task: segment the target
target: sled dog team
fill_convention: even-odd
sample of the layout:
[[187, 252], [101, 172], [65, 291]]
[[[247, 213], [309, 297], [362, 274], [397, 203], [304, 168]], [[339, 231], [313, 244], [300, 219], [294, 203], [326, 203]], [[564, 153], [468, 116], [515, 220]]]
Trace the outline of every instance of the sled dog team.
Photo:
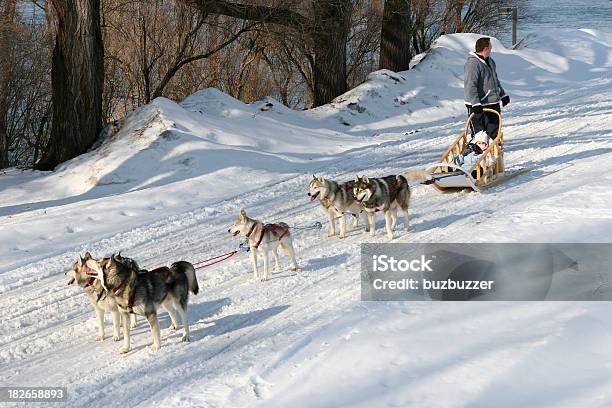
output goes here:
[[[150, 326], [152, 338], [152, 348], [155, 352], [160, 346], [160, 328], [156, 313], [161, 305], [168, 313], [171, 320], [171, 330], [178, 329], [176, 310], [180, 314], [183, 331], [182, 341], [190, 341], [187, 309], [190, 291], [195, 296], [199, 290], [194, 265], [184, 261], [175, 262], [169, 267], [162, 267], [149, 271], [140, 269], [136, 261], [120, 254], [95, 260], [88, 251], [83, 257], [79, 256], [69, 272], [71, 284], [76, 284], [82, 288], [95, 310], [99, 327], [96, 341], [104, 340], [104, 313], [111, 311], [113, 326], [113, 341], [120, 340], [119, 325], [123, 326], [123, 344], [119, 353], [127, 353], [130, 348], [130, 329], [136, 325], [135, 314], [145, 317]], [[330, 237], [336, 235], [336, 217], [340, 220], [340, 240], [346, 235], [346, 214], [354, 215], [353, 228], [357, 226], [362, 213], [366, 213], [368, 222], [365, 228], [371, 237], [375, 237], [375, 213], [380, 211], [384, 214], [387, 237], [391, 241], [397, 218], [397, 210], [402, 209], [404, 228], [408, 230], [408, 214], [410, 191], [407, 180], [413, 175], [407, 173], [379, 178], [358, 177], [354, 180], [342, 183], [314, 176], [310, 183], [308, 195], [311, 201], [317, 200], [328, 215]], [[242, 209], [228, 232], [234, 236], [243, 236], [251, 249], [251, 260], [254, 278], [264, 281], [268, 279], [269, 267], [269, 252], [273, 255], [275, 263], [274, 272], [280, 271], [279, 246], [290, 256], [294, 271], [299, 272], [289, 226], [285, 223], [265, 224], [248, 216]], [[258, 257], [263, 257], [263, 270], [261, 274], [257, 265]]]

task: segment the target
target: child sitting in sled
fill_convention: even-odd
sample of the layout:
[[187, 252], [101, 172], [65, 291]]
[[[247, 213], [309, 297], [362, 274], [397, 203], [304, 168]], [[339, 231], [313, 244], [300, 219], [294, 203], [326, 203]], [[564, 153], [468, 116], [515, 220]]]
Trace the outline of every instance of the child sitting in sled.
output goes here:
[[468, 172], [480, 158], [484, 151], [488, 148], [489, 144], [489, 138], [486, 132], [481, 131], [476, 134], [472, 140], [468, 145], [460, 156], [456, 158], [456, 164], [462, 167], [462, 169]]

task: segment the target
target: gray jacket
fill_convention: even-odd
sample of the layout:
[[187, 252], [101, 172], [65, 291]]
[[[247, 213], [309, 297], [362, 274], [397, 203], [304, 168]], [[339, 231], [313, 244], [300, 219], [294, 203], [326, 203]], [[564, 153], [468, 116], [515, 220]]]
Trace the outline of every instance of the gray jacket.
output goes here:
[[497, 104], [505, 94], [505, 92], [498, 79], [496, 71], [496, 65], [493, 59], [489, 57], [489, 61], [490, 67], [480, 56], [473, 52], [470, 53], [464, 67], [464, 92], [465, 104], [469, 106]]

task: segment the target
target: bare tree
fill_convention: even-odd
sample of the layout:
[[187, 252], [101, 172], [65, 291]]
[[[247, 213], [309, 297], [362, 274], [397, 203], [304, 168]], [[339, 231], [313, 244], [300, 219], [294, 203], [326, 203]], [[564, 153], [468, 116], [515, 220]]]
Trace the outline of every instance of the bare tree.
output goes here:
[[477, 32], [484, 33], [495, 29], [500, 25], [501, 17], [499, 12], [500, 6], [516, 5], [518, 1], [514, 0], [446, 0], [441, 15], [439, 27], [441, 32], [451, 33], [466, 32]]
[[43, 6], [11, 0], [0, 0], [0, 150], [4, 162], [2, 166], [32, 166], [47, 139], [50, 121], [49, 113], [50, 99], [50, 71], [48, 47], [46, 37], [48, 32], [46, 21], [43, 17]]
[[9, 87], [11, 81], [14, 63], [13, 49], [15, 45], [13, 41], [15, 34], [16, 4], [16, 0], [5, 0], [0, 3], [0, 168], [4, 168], [9, 166], [9, 159], [8, 155], [9, 147], [9, 139], [7, 127], [7, 122]]
[[105, 49], [107, 79], [105, 83], [104, 107], [105, 117], [109, 120], [122, 116], [133, 109], [161, 96], [180, 99], [207, 85], [217, 86], [227, 91], [227, 87], [218, 81], [217, 75], [228, 68], [223, 54], [245, 33], [253, 29], [254, 24], [247, 24], [242, 21], [224, 21], [204, 13], [194, 13], [192, 8], [176, 1], [168, 0], [134, 1], [106, 0], [103, 10], [103, 30]]
[[51, 121], [50, 51], [46, 40], [47, 30], [46, 21], [31, 16], [30, 20], [21, 23], [15, 39], [21, 46], [14, 49], [13, 66], [8, 96], [7, 130], [9, 137], [9, 161], [11, 166], [33, 166], [39, 158], [41, 152], [44, 148], [49, 136]]
[[306, 56], [310, 63], [313, 74], [314, 90], [314, 105], [318, 106], [330, 102], [333, 98], [347, 91], [346, 49], [352, 5], [351, 0], [313, 0], [310, 10], [306, 11], [301, 7], [293, 6], [282, 3], [270, 6], [265, 6], [220, 0], [182, 0], [182, 1], [208, 13], [228, 16], [240, 19], [284, 26], [297, 31], [308, 41], [310, 51]]
[[363, 82], [372, 71], [376, 70], [379, 65], [380, 43], [383, 8], [382, 1], [360, 0], [354, 0], [353, 14], [351, 18], [351, 27], [349, 37], [347, 43], [347, 67], [348, 85], [350, 89]]
[[51, 134], [43, 156], [36, 166], [39, 170], [51, 170], [59, 164], [84, 152], [93, 144], [103, 126], [102, 111], [102, 98], [104, 74], [104, 54], [100, 24], [100, 0], [51, 0], [57, 21], [57, 31], [52, 63], [53, 118]]
[[312, 62], [313, 56], [308, 43], [296, 31], [289, 29], [281, 29], [273, 39], [273, 46], [266, 50], [266, 62], [271, 72], [277, 76], [276, 82], [282, 83], [280, 91], [282, 100], [287, 106], [298, 107], [298, 106], [309, 107], [315, 105], [315, 90], [314, 77], [312, 69]]
[[500, 24], [501, 18], [499, 12], [500, 5], [514, 5], [521, 0], [384, 0], [384, 14], [381, 33], [380, 68], [387, 68], [395, 71], [408, 69], [409, 63], [413, 56], [421, 53], [427, 50], [435, 39], [443, 34], [462, 32], [496, 33]]

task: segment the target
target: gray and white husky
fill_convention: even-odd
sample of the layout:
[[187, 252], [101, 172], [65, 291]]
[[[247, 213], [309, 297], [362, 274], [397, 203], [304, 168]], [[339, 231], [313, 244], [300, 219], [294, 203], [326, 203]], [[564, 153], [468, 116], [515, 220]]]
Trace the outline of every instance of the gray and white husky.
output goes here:
[[375, 224], [374, 215], [376, 211], [383, 211], [385, 216], [387, 236], [389, 240], [393, 240], [393, 232], [397, 218], [396, 210], [399, 208], [404, 212], [404, 226], [407, 232], [409, 227], [408, 214], [410, 191], [407, 180], [403, 175], [390, 175], [382, 178], [368, 178], [367, 176], [359, 177], [355, 180], [354, 192], [357, 202], [361, 203], [364, 209], [367, 213], [370, 226], [370, 236], [375, 238]]
[[[293, 264], [293, 271], [297, 272], [301, 271], [297, 264], [291, 235], [288, 224], [282, 222], [274, 224], [265, 224], [262, 222], [248, 217], [243, 208], [234, 223], [227, 231], [235, 236], [240, 235], [246, 238], [251, 250], [251, 259], [254, 279], [258, 279], [265, 282], [268, 278], [269, 266], [268, 252], [272, 252], [275, 260], [275, 272], [280, 272], [280, 259], [278, 253], [279, 246], [290, 256]], [[264, 270], [262, 275], [260, 276], [257, 265], [257, 261], [258, 255], [263, 256], [263, 262]]]
[[158, 307], [163, 306], [169, 312], [173, 327], [177, 328], [176, 315], [173, 308], [176, 307], [180, 313], [184, 331], [182, 341], [190, 341], [187, 309], [190, 292], [196, 295], [199, 289], [194, 267], [191, 263], [183, 261], [175, 262], [169, 267], [162, 267], [151, 271], [140, 270], [135, 262], [129, 258], [118, 255], [113, 256], [99, 260], [91, 259], [86, 262], [87, 266], [96, 272], [101, 284], [114, 299], [123, 318], [124, 341], [120, 353], [127, 353], [130, 348], [130, 326], [126, 324], [129, 314], [136, 314], [144, 316], [150, 325], [153, 340], [152, 349], [156, 352], [160, 346], [160, 330], [157, 315]]
[[[108, 311], [111, 312], [113, 324], [113, 341], [118, 341], [120, 338], [120, 315], [119, 310], [113, 296], [107, 296], [108, 294], [100, 282], [90, 273], [90, 269], [86, 266], [86, 262], [92, 258], [88, 251], [84, 257], [79, 256], [77, 260], [72, 266], [71, 270], [66, 273], [71, 279], [68, 285], [75, 284], [82, 288], [95, 310], [98, 324], [98, 333], [96, 337], [96, 341], [102, 341], [105, 337], [104, 313]], [[136, 327], [136, 316], [131, 314], [131, 327]]]
[[[346, 228], [346, 223], [345, 214], [352, 214], [354, 217], [352, 228], [357, 228], [361, 214], [364, 211], [360, 203], [357, 202], [353, 193], [354, 181], [350, 181], [343, 183], [338, 182], [313, 175], [312, 179], [309, 186], [310, 190], [308, 194], [312, 202], [318, 198], [321, 205], [326, 212], [329, 222], [329, 231], [328, 236], [336, 236], [336, 226], [335, 219], [340, 218], [340, 230], [339, 239], [345, 238]], [[370, 229], [366, 222], [366, 232]]]

